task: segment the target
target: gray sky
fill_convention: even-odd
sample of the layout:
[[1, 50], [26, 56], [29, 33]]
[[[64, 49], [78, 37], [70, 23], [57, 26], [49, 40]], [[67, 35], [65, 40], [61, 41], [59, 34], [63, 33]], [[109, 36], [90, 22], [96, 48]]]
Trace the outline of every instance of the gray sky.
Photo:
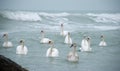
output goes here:
[[116, 11], [120, 11], [119, 6], [120, 8], [120, 0], [0, 0], [0, 9], [5, 9], [20, 10], [49, 10], [58, 11], [56, 10], [60, 11], [64, 11], [75, 10], [79, 11], [84, 10], [107, 10]]

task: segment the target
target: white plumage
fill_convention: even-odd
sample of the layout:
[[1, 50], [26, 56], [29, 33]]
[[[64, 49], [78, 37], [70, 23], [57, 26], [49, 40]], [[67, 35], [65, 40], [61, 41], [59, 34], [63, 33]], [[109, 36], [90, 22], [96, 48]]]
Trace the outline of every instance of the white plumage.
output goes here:
[[8, 34], [6, 32], [3, 36], [4, 38], [4, 42], [2, 46], [5, 47], [13, 47], [13, 46], [12, 42], [8, 41]]
[[12, 42], [8, 41], [3, 43], [3, 47], [13, 47], [13, 46]]
[[51, 45], [50, 49], [49, 47], [46, 53], [46, 57], [58, 57], [59, 56], [59, 52], [57, 48], [54, 47], [54, 45], [53, 41], [49, 41], [50, 46]]
[[44, 31], [41, 31], [42, 37], [40, 41], [40, 43], [47, 43], [52, 40], [48, 39], [50, 38], [45, 38], [44, 34], [45, 36]]
[[86, 36], [84, 36], [84, 38], [81, 43], [81, 47], [80, 50], [83, 51], [91, 51], [92, 49], [90, 47], [90, 38], [88, 37], [87, 39]]
[[17, 45], [16, 54], [25, 54], [26, 55], [28, 51], [27, 47], [25, 45], [24, 47], [21, 45], [19, 45], [18, 47]]
[[67, 60], [71, 62], [78, 62], [79, 61], [79, 57], [76, 51], [76, 43], [72, 44], [71, 47], [73, 47], [73, 51], [70, 51], [67, 57]]
[[28, 53], [28, 49], [27, 48], [24, 44], [24, 41], [22, 40], [21, 39], [20, 44], [21, 45], [17, 46], [16, 50], [16, 54], [22, 54], [26, 55]]
[[62, 23], [61, 25], [61, 30], [60, 35], [62, 36], [66, 36], [68, 33], [68, 31], [64, 31], [64, 27]]
[[72, 44], [72, 40], [70, 36], [70, 33], [68, 33], [65, 38], [64, 43], [68, 44]]
[[105, 43], [104, 36], [102, 34], [100, 38], [101, 38], [101, 43], [100, 41], [99, 46], [107, 46], [106, 41]]

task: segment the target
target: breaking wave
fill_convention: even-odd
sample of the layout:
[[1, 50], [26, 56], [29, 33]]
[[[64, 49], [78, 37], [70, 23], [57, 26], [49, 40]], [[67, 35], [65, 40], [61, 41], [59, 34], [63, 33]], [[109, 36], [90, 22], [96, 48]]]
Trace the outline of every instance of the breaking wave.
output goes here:
[[113, 22], [111, 23], [115, 23], [120, 22], [120, 14], [98, 14], [88, 13], [87, 16], [88, 16], [93, 20], [97, 22], [108, 23]]
[[0, 12], [0, 13], [2, 16], [3, 17], [9, 19], [15, 20], [28, 21], [41, 21], [42, 20], [40, 16], [36, 13], [30, 12], [23, 12], [19, 11], [15, 12], [7, 11], [4, 11]]

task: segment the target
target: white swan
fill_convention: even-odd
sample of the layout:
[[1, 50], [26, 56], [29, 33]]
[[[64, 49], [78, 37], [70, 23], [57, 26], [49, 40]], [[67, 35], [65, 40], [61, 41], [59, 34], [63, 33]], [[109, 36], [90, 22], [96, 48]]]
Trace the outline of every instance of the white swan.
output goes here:
[[102, 34], [100, 38], [101, 38], [101, 43], [100, 41], [99, 46], [107, 46], [106, 41], [105, 43], [104, 36]]
[[73, 51], [69, 52], [68, 57], [67, 55], [67, 60], [73, 62], [78, 62], [79, 58], [79, 57], [76, 51], [76, 43], [74, 43], [70, 46], [73, 47]]
[[52, 41], [48, 38], [43, 37], [45, 36], [45, 35], [44, 31], [41, 31], [42, 37], [40, 43], [49, 43], [47, 42]]
[[26, 55], [28, 53], [28, 49], [27, 48], [24, 44], [24, 41], [22, 40], [20, 40], [20, 44], [21, 45], [17, 46], [16, 50], [16, 54], [22, 54]]
[[83, 51], [91, 51], [92, 49], [90, 47], [90, 37], [88, 37], [84, 36], [84, 38], [81, 43], [81, 47], [80, 50]]
[[64, 31], [64, 27], [62, 23], [61, 26], [61, 30], [60, 35], [65, 36], [68, 34], [68, 31]]
[[3, 47], [13, 47], [13, 46], [12, 42], [8, 41], [8, 34], [6, 33], [4, 34], [3, 35], [4, 40]]
[[58, 57], [59, 56], [59, 52], [58, 49], [55, 48], [54, 45], [53, 41], [49, 41], [49, 43], [51, 47], [47, 50], [46, 55], [46, 57]]
[[70, 38], [70, 34], [69, 31], [65, 38], [64, 43], [68, 44], [72, 44], [72, 39]]

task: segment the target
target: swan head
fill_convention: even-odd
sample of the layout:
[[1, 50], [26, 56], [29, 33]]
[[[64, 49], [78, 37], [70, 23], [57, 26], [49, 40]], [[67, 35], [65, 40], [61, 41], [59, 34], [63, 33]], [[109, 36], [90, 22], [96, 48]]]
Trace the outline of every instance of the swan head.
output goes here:
[[7, 37], [8, 35], [9, 34], [5, 33], [4, 32], [3, 37]]
[[53, 44], [53, 41], [49, 41], [48, 44]]
[[71, 44], [70, 49], [72, 47], [76, 47], [77, 46], [76, 43], [72, 43], [74, 44]]
[[24, 42], [24, 40], [22, 38], [20, 41], [20, 44], [23, 44]]
[[104, 38], [104, 37], [103, 33], [100, 37], [100, 38]]
[[63, 24], [61, 24], [61, 27], [63, 27]]
[[68, 32], [68, 35], [70, 35], [70, 32]]
[[41, 33], [44, 33], [43, 29], [42, 31], [41, 29]]
[[87, 40], [89, 41], [91, 39], [88, 35]]

